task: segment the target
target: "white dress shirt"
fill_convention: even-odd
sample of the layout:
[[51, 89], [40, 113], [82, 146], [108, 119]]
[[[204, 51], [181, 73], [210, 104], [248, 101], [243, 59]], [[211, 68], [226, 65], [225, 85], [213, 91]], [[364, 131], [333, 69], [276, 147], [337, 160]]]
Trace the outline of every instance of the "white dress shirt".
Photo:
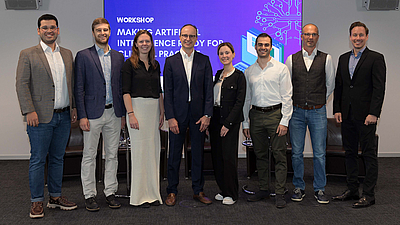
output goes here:
[[[224, 72], [223, 70], [219, 78], [219, 79], [214, 86], [214, 106], [220, 106], [221, 89], [223, 81], [222, 76]], [[234, 69], [226, 75], [224, 79], [232, 75], [235, 71], [235, 69]]]
[[[329, 97], [332, 93], [334, 89], [335, 85], [335, 69], [333, 64], [332, 57], [328, 54], [327, 53], [325, 66], [326, 80], [326, 86], [327, 90], [326, 95], [326, 99], [327, 101]], [[303, 58], [308, 72], [309, 71], [314, 59], [317, 52], [317, 48], [314, 49], [311, 55], [308, 55], [308, 52], [303, 49], [305, 48], [302, 48], [302, 52]], [[292, 73], [292, 55], [290, 55], [287, 59], [285, 64], [288, 68], [290, 72], [291, 75]]]
[[243, 110], [244, 116], [243, 129], [249, 129], [249, 114], [250, 106], [253, 105], [260, 107], [266, 107], [276, 105], [282, 103], [282, 107], [281, 111], [282, 115], [280, 125], [288, 126], [289, 121], [291, 117], [293, 109], [292, 102], [292, 85], [289, 71], [287, 66], [277, 61], [272, 57], [263, 70], [260, 66], [257, 61], [245, 70], [245, 75], [247, 83], [245, 103]]
[[55, 90], [54, 109], [61, 109], [66, 107], [70, 105], [69, 98], [66, 75], [65, 67], [60, 51], [60, 49], [57, 43], [55, 43], [56, 46], [54, 51], [47, 45], [42, 41], [40, 41], [41, 46], [45, 54], [48, 63], [51, 70], [53, 81], [54, 87], [55, 85]]
[[190, 56], [187, 55], [185, 51], [181, 48], [180, 51], [180, 53], [182, 56], [184, 66], [187, 78], [189, 90], [189, 101], [191, 101], [190, 85], [191, 81], [191, 76], [194, 54], [195, 50], [193, 50]]

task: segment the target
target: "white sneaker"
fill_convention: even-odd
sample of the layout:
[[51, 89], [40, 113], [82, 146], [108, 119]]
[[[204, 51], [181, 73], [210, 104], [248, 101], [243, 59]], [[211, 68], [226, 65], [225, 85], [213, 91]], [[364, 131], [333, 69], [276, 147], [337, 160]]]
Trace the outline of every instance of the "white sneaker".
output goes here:
[[222, 195], [219, 193], [216, 195], [215, 196], [215, 200], [222, 201], [224, 199]]
[[224, 197], [222, 203], [223, 204], [227, 205], [231, 205], [235, 204], [236, 200], [235, 202], [231, 197]]

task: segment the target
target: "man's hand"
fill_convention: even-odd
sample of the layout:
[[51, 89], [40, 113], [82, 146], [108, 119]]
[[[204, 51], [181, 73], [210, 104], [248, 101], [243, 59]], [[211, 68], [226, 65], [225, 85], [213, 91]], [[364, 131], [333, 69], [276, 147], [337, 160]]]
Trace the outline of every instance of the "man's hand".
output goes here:
[[128, 113], [129, 119], [129, 124], [132, 129], [136, 129], [139, 130], [139, 124], [137, 119], [134, 114], [135, 113], [130, 113], [129, 115]]
[[77, 112], [76, 108], [73, 108], [71, 114], [71, 123], [75, 123], [77, 120]]
[[246, 138], [250, 139], [251, 138], [249, 129], [243, 129], [243, 134], [244, 134]]
[[37, 127], [39, 123], [37, 113], [35, 112], [30, 112], [26, 114], [27, 125], [30, 126]]
[[341, 123], [342, 121], [342, 114], [339, 112], [334, 114], [334, 118], [335, 118], [337, 123]]
[[224, 126], [223, 125], [220, 132], [220, 136], [223, 137], [225, 137], [229, 130], [229, 129]]
[[376, 124], [377, 122], [377, 117], [373, 115], [369, 114], [366, 118], [364, 124], [368, 126], [368, 125], [372, 124]]
[[177, 120], [174, 118], [172, 118], [168, 120], [169, 129], [175, 134], [179, 134], [179, 129]]
[[199, 128], [200, 132], [201, 132], [205, 131], [209, 125], [210, 121], [210, 118], [209, 118], [205, 116], [202, 117], [195, 123], [198, 124], [200, 123], [200, 130]]
[[81, 118], [79, 122], [79, 124], [80, 128], [84, 131], [90, 131], [90, 124], [88, 119], [86, 118]]
[[278, 136], [282, 136], [286, 135], [288, 129], [287, 127], [283, 125], [279, 125], [276, 132], [278, 135]]

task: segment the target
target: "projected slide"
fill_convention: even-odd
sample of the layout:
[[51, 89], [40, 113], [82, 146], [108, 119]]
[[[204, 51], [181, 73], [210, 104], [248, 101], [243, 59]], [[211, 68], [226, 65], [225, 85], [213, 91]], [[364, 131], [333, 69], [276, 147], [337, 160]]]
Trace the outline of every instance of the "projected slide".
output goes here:
[[209, 56], [214, 73], [222, 68], [217, 55], [217, 47], [220, 42], [231, 42], [235, 49], [236, 56], [233, 63], [236, 68], [243, 70], [255, 62], [257, 55], [254, 49], [255, 40], [258, 34], [265, 32], [273, 38], [273, 49], [270, 56], [283, 63], [289, 55], [301, 50], [301, 36], [302, 0], [202, 0], [192, 1], [170, 0], [166, 1], [154, 0], [104, 0], [105, 18], [110, 22], [111, 28], [110, 47], [124, 54], [125, 58], [129, 58], [135, 34], [138, 30], [145, 29], [151, 32], [154, 39], [156, 58], [160, 63], [163, 70], [165, 58], [174, 54], [180, 50], [179, 31], [184, 24], [192, 24], [198, 27], [199, 35], [195, 50]]

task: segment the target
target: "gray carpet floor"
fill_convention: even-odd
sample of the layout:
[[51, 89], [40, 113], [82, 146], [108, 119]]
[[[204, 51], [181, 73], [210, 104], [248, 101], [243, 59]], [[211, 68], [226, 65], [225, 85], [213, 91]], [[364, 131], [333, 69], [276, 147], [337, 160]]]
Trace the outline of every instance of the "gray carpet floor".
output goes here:
[[[183, 166], [181, 167], [178, 203], [175, 207], [162, 206], [145, 208], [130, 207], [128, 199], [120, 199], [122, 207], [116, 210], [108, 208], [102, 191], [104, 187], [103, 183], [97, 183], [98, 195], [97, 199], [101, 208], [99, 212], [89, 212], [85, 210], [80, 177], [64, 178], [63, 187], [63, 194], [78, 204], [78, 209], [71, 211], [65, 211], [45, 208], [45, 217], [41, 219], [29, 219], [30, 197], [28, 178], [28, 161], [0, 161], [0, 224], [400, 224], [400, 158], [379, 158], [379, 173], [378, 184], [376, 188], [376, 204], [372, 207], [361, 209], [355, 209], [351, 207], [354, 201], [346, 202], [331, 202], [325, 205], [318, 204], [313, 197], [312, 182], [313, 178], [312, 159], [305, 159], [306, 198], [301, 202], [290, 202], [293, 186], [291, 182], [293, 176], [288, 173], [287, 186], [289, 192], [286, 197], [288, 203], [285, 209], [276, 209], [274, 198], [252, 203], [245, 200], [249, 196], [241, 191], [238, 202], [230, 207], [215, 201], [209, 207], [196, 202], [192, 198], [191, 181], [184, 178]], [[345, 178], [329, 176], [325, 194], [329, 196], [339, 194], [346, 189]], [[245, 159], [240, 159], [238, 168], [240, 187], [247, 184], [250, 189], [257, 190], [257, 177], [255, 173], [250, 179], [246, 179], [246, 164]], [[212, 174], [207, 174], [204, 190], [211, 199], [219, 191]], [[119, 194], [126, 194], [125, 176], [119, 175]], [[166, 199], [166, 191], [167, 181], [161, 181], [161, 188], [162, 198]]]

